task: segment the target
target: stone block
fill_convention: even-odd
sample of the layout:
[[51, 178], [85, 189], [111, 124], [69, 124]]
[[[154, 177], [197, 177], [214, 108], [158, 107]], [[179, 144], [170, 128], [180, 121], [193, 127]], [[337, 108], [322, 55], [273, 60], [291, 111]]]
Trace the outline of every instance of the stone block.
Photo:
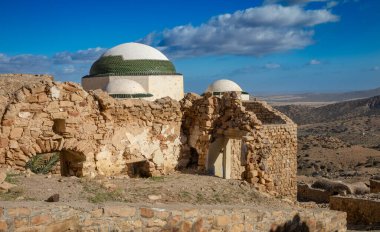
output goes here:
[[217, 227], [224, 227], [230, 224], [231, 220], [230, 216], [225, 215], [221, 215], [219, 216], [215, 216], [214, 221], [214, 225]]
[[8, 209], [8, 215], [12, 217], [23, 216], [29, 216], [31, 212], [29, 208], [12, 208]]
[[4, 220], [0, 220], [0, 232], [4, 232], [8, 231], [8, 226], [6, 221]]
[[17, 218], [14, 220], [14, 224], [15, 228], [25, 227], [28, 226], [29, 222], [29, 219], [26, 217], [22, 218]]
[[148, 218], [153, 218], [154, 216], [154, 211], [152, 209], [148, 208], [142, 208], [141, 207], [140, 212], [141, 217]]
[[6, 138], [0, 138], [0, 148], [4, 148], [8, 146], [9, 142], [10, 141]]
[[190, 221], [182, 221], [178, 227], [178, 231], [189, 232], [191, 231], [192, 226], [192, 222]]
[[46, 224], [50, 222], [51, 222], [51, 216], [46, 214], [43, 214], [39, 215], [31, 217], [31, 225], [41, 225]]
[[176, 216], [172, 216], [167, 219], [167, 225], [170, 227], [175, 227], [180, 221], [181, 223], [182, 217], [178, 215], [177, 215]]
[[66, 119], [68, 117], [68, 113], [66, 112], [59, 112], [55, 113], [52, 113], [51, 116], [52, 119]]
[[232, 225], [229, 231], [232, 232], [243, 232], [245, 231], [244, 224], [234, 224], [236, 225]]
[[46, 94], [39, 94], [38, 97], [38, 102], [41, 103], [47, 102], [49, 99]]
[[46, 226], [44, 230], [44, 232], [48, 232], [67, 231], [80, 231], [79, 222], [79, 220], [75, 217], [74, 217], [61, 221], [54, 221], [54, 222], [47, 225]]
[[24, 131], [23, 128], [19, 128], [15, 127], [17, 128], [13, 128], [10, 133], [9, 137], [11, 138], [9, 139], [17, 139], [21, 138], [23, 131]]
[[77, 94], [73, 93], [72, 95], [71, 93], [71, 101], [77, 102], [78, 101], [83, 101], [83, 97]]
[[160, 219], [154, 218], [150, 218], [152, 219], [147, 219], [146, 224], [146, 225], [148, 228], [151, 227], [157, 227], [157, 229], [160, 228], [164, 227], [167, 224], [166, 221]]
[[116, 217], [131, 217], [135, 216], [136, 212], [136, 209], [132, 207], [114, 206], [108, 206], [104, 208], [104, 214], [105, 216]]
[[195, 209], [185, 209], [183, 213], [184, 213], [184, 217], [187, 218], [193, 218], [198, 216], [199, 210]]
[[61, 106], [59, 107], [70, 107], [74, 106], [74, 103], [70, 101], [60, 101], [59, 105]]

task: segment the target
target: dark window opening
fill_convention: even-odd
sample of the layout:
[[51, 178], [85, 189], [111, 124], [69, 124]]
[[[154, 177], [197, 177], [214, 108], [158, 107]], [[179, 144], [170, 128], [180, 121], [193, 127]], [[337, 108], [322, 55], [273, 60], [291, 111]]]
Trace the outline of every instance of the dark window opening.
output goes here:
[[60, 134], [65, 133], [66, 131], [66, 126], [65, 119], [55, 119], [54, 121], [53, 130], [55, 133]]
[[131, 177], [141, 177], [145, 178], [153, 176], [152, 175], [150, 171], [149, 162], [147, 161], [143, 161], [139, 162], [136, 162], [128, 164], [128, 175]]

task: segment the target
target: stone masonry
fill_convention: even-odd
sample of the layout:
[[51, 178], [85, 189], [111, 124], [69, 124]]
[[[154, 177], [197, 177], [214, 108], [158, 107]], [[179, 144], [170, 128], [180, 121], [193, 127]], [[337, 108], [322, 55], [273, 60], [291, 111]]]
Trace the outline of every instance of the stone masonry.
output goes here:
[[26, 162], [34, 155], [56, 151], [63, 151], [67, 152], [71, 173], [78, 176], [113, 175], [123, 173], [128, 173], [128, 163], [143, 161], [151, 175], [165, 174], [173, 171], [178, 161], [181, 147], [180, 138], [180, 124], [182, 115], [179, 103], [168, 98], [150, 102], [139, 100], [117, 101], [102, 91], [87, 93], [79, 85], [72, 83], [57, 83], [50, 81], [43, 82], [23, 87], [16, 92], [7, 107], [1, 121], [0, 150], [0, 165], [7, 166], [19, 170], [24, 170]]
[[184, 117], [182, 127], [183, 132], [188, 139], [187, 144], [189, 146], [186, 150], [192, 148], [196, 150], [198, 155], [198, 169], [204, 172], [207, 167], [207, 161], [210, 150], [210, 144], [221, 138], [227, 138], [231, 140], [232, 146], [232, 173], [231, 177], [234, 179], [244, 179], [253, 184], [261, 191], [266, 191], [274, 195], [290, 196], [294, 199], [296, 195], [296, 163], [297, 141], [297, 127], [290, 119], [265, 103], [256, 101], [243, 103], [239, 98], [238, 93], [227, 93], [221, 98], [219, 98], [207, 93], [202, 97], [195, 94], [187, 94], [181, 102]]
[[24, 202], [20, 204], [3, 204], [0, 208], [0, 231], [43, 231], [47, 232], [64, 231], [82, 231], [86, 232], [99, 231], [202, 231], [229, 231], [233, 232], [254, 231], [295, 231], [346, 231], [346, 213], [342, 212], [319, 209], [270, 208], [262, 207], [242, 207], [238, 208], [214, 206], [210, 207], [204, 206], [196, 208], [183, 206], [167, 206], [151, 207], [120, 204], [109, 204], [102, 206], [85, 206], [77, 207], [61, 204], [45, 205], [33, 203], [33, 205]]
[[13, 93], [3, 94], [5, 107], [1, 116], [0, 151], [0, 166], [24, 171], [27, 162], [36, 155], [56, 152], [60, 153], [60, 169], [62, 175], [69, 175], [93, 177], [97, 175], [113, 176], [119, 174], [133, 176], [156, 176], [168, 174], [175, 170], [187, 167], [191, 161], [196, 160], [199, 172], [204, 173], [210, 170], [211, 156], [223, 152], [228, 153], [231, 162], [223, 160], [223, 171], [227, 178], [247, 180], [260, 190], [277, 196], [296, 197], [296, 153], [297, 149], [296, 126], [291, 120], [265, 103], [257, 101], [242, 102], [236, 92], [227, 93], [220, 98], [207, 93], [203, 96], [188, 94], [179, 102], [166, 97], [152, 102], [135, 99], [116, 100], [101, 90], [86, 92], [77, 84], [68, 82], [60, 83], [48, 79], [44, 79], [21, 86]]

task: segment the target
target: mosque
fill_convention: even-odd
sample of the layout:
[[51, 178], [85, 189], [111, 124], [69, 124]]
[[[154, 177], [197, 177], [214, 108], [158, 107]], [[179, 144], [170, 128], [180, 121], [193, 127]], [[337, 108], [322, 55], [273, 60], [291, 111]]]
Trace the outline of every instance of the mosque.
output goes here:
[[[88, 75], [82, 78], [82, 85], [85, 90], [90, 90], [101, 89], [107, 92], [111, 96], [115, 98], [143, 98], [150, 101], [165, 97], [169, 97], [175, 100], [181, 100], [184, 96], [184, 88], [183, 75], [177, 72], [172, 62], [162, 53], [158, 50], [150, 46], [138, 43], [125, 43], [107, 50], [92, 66]], [[249, 94], [243, 91], [239, 85], [230, 80], [221, 79], [216, 81], [209, 85], [205, 92], [210, 92], [216, 96], [221, 96], [225, 92], [240, 92], [242, 100], [249, 100]]]

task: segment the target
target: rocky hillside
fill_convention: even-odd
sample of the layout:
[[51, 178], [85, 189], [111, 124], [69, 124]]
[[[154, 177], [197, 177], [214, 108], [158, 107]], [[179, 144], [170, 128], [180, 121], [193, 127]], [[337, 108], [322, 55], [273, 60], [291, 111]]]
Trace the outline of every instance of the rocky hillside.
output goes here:
[[299, 125], [307, 124], [328, 122], [332, 121], [348, 119], [359, 117], [376, 115], [380, 115], [380, 95], [369, 98], [350, 101], [341, 102], [320, 107], [316, 107], [318, 108], [308, 106], [296, 105], [279, 106], [275, 107], [275, 108], [289, 116], [292, 119]]
[[377, 173], [380, 167], [380, 95], [364, 99], [348, 101], [317, 107], [298, 105], [277, 106], [276, 108], [286, 114], [298, 124], [298, 153], [297, 157], [298, 165], [298, 175], [312, 176], [316, 178], [321, 177], [345, 180], [346, 181], [365, 181], [372, 176]]

